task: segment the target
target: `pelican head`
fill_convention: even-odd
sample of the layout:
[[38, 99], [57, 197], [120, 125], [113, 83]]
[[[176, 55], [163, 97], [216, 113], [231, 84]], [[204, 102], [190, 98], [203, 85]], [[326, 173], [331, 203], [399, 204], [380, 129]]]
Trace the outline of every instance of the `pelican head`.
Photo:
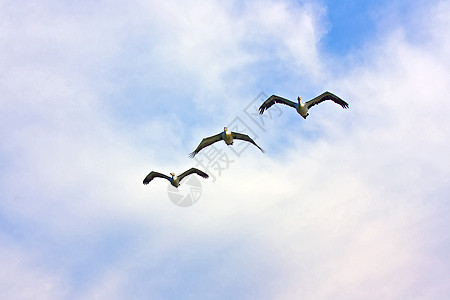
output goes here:
[[300, 104], [301, 101], [301, 95], [300, 97], [299, 95], [297, 99]]
[[170, 174], [173, 178], [175, 175], [175, 173], [170, 173]]
[[227, 127], [225, 125], [224, 130], [225, 132], [228, 131]]

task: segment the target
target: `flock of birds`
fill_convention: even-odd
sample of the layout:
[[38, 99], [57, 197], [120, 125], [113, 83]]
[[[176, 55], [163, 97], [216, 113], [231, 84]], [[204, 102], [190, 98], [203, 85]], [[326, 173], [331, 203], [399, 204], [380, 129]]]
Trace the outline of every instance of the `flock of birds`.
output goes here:
[[[259, 113], [262, 114], [273, 105], [276, 103], [287, 105], [293, 108], [305, 119], [309, 116], [308, 112], [310, 108], [326, 100], [330, 100], [341, 106], [345, 109], [349, 107], [345, 101], [332, 93], [327, 91], [309, 101], [303, 102], [300, 96], [297, 99], [297, 103], [281, 97], [273, 95], [263, 102], [259, 108]], [[253, 141], [254, 140], [247, 135], [230, 131], [224, 126], [224, 131], [220, 133], [203, 139], [195, 150], [188, 155], [191, 159], [203, 149], [218, 141], [223, 140], [228, 145], [232, 145], [235, 139], [252, 143], [263, 152], [265, 151]], [[161, 173], [153, 171], [148, 174], [143, 181], [143, 184], [146, 185], [156, 177], [167, 179], [174, 187], [178, 187], [180, 185], [180, 181], [185, 177], [192, 174], [196, 174], [204, 178], [209, 178], [208, 174], [196, 168], [192, 168], [177, 176], [175, 173], [170, 173], [171, 177]]]

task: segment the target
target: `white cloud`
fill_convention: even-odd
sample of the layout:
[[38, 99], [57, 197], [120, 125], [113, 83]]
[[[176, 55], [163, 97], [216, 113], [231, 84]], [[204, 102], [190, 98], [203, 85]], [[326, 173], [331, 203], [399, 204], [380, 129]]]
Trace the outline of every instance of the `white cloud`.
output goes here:
[[[446, 248], [445, 219], [448, 170], [448, 105], [444, 96], [448, 91], [448, 38], [444, 35], [449, 7], [443, 2], [434, 11], [438, 17], [427, 27], [429, 39], [423, 44], [413, 43], [400, 26], [363, 48], [365, 59], [338, 76], [321, 75], [323, 67], [316, 45], [324, 31], [318, 23], [322, 10], [319, 6], [267, 1], [263, 4], [223, 5], [212, 2], [199, 6], [169, 2], [158, 4], [141, 3], [95, 10], [85, 18], [85, 12], [73, 13], [67, 7], [37, 6], [18, 25], [12, 17], [1, 18], [9, 30], [2, 32], [2, 47], [23, 47], [3, 61], [1, 130], [4, 142], [1, 146], [1, 167], [2, 213], [27, 239], [12, 241], [28, 250], [4, 249], [14, 279], [24, 276], [29, 292], [20, 295], [22, 285], [10, 283], [7, 296], [84, 298], [167, 297], [231, 296], [230, 290], [247, 297], [332, 299], [337, 298], [396, 298], [425, 295], [435, 299], [450, 292], [438, 262], [448, 262], [448, 255], [438, 250]], [[315, 107], [307, 121], [287, 111], [259, 141], [270, 151], [263, 155], [256, 149], [249, 149], [213, 184], [211, 179], [202, 181], [204, 194], [197, 205], [185, 210], [171, 204], [166, 195], [167, 182], [156, 180], [146, 187], [140, 183], [149, 170], [180, 172], [195, 164], [186, 157], [202, 134], [215, 133], [242, 104], [227, 97], [244, 93], [248, 95], [263, 76], [252, 74], [256, 69], [269, 73], [281, 65], [283, 70], [303, 70], [286, 77], [287, 85], [297, 86], [297, 79], [313, 73], [308, 85], [322, 81], [351, 104], [346, 112], [330, 102]], [[148, 119], [136, 123], [111, 110], [117, 100], [148, 113]], [[211, 123], [201, 124], [196, 117], [186, 118], [195, 105], [202, 106], [200, 112], [214, 112]], [[137, 93], [153, 92], [145, 104], [133, 100], [131, 88], [141, 89]], [[165, 107], [164, 90], [172, 88], [175, 99]], [[195, 141], [176, 138], [178, 134], [197, 137]], [[273, 141], [283, 141], [283, 146], [272, 149]], [[317, 134], [315, 139], [303, 134], [304, 130]], [[41, 259], [42, 263], [30, 270], [28, 266]], [[231, 102], [223, 113], [224, 100]], [[149, 79], [151, 87], [141, 88]]]
[[270, 73], [279, 73], [286, 69], [293, 71], [297, 68], [305, 68], [309, 70], [309, 75], [317, 75], [321, 67], [315, 44], [320, 38], [322, 31], [314, 17], [320, 16], [321, 8], [315, 5], [302, 5], [272, 1], [257, 4], [252, 2], [242, 4], [238, 3], [228, 4], [208, 2], [197, 5], [175, 2], [166, 2], [162, 4], [143, 2], [139, 17], [142, 17], [152, 25], [151, 31], [155, 33], [158, 40], [154, 39], [150, 46], [155, 56], [164, 67], [163, 73], [169, 73], [172, 79], [181, 78], [190, 82], [190, 86], [185, 86], [186, 93], [192, 93], [196, 103], [209, 112], [218, 113], [217, 105], [211, 105], [218, 101], [225, 102], [233, 108], [238, 108], [231, 99], [240, 98], [241, 92], [246, 90], [247, 86], [258, 80], [263, 74], [255, 73], [259, 65], [272, 64], [276, 59], [283, 69], [278, 66]]
[[0, 260], [2, 267], [0, 273], [0, 295], [2, 299], [55, 299], [61, 297], [64, 283], [54, 272], [47, 270], [37, 263], [30, 253], [24, 249], [16, 247], [6, 247], [4, 243], [0, 249]]

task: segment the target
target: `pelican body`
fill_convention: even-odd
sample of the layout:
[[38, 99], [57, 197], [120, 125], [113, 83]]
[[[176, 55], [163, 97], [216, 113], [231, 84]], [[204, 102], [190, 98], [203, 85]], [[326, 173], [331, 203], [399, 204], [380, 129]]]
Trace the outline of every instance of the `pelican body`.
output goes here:
[[171, 177], [172, 176], [169, 180], [171, 184], [175, 187], [178, 187], [180, 184], [180, 180], [176, 175], [175, 173], [170, 173]]
[[243, 140], [251, 143], [261, 150], [263, 152], [265, 151], [255, 143], [253, 139], [252, 139], [247, 135], [230, 131], [229, 131], [227, 127], [224, 127], [224, 131], [220, 133], [210, 137], [204, 138], [195, 150], [189, 154], [189, 157], [192, 158], [200, 151], [204, 148], [218, 141], [223, 140], [228, 145], [233, 145], [234, 139]]
[[224, 130], [221, 135], [222, 135], [222, 139], [224, 140], [227, 145], [232, 145], [233, 143], [233, 137], [232, 132], [227, 129], [227, 127], [224, 127]]
[[276, 103], [280, 103], [295, 108], [297, 112], [301, 116], [305, 119], [309, 115], [308, 110], [313, 106], [327, 100], [331, 100], [336, 103], [340, 105], [345, 109], [349, 107], [347, 103], [343, 100], [337, 96], [330, 92], [326, 91], [320, 95], [306, 102], [302, 101], [299, 95], [297, 99], [297, 103], [281, 97], [274, 95], [270, 96], [266, 101], [265, 100], [259, 108], [259, 113], [262, 114], [266, 110]]
[[296, 105], [296, 110], [305, 120], [308, 115], [309, 115], [308, 110], [308, 108], [305, 102], [301, 101], [301, 97], [299, 95], [297, 99], [298, 101], [298, 103]]

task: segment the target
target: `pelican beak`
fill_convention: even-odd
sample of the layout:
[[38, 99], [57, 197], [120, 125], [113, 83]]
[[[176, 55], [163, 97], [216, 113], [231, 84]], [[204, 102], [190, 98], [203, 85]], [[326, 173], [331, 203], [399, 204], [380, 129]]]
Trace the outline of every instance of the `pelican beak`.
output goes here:
[[227, 131], [227, 127], [224, 127], [224, 131]]
[[175, 173], [170, 173], [170, 175], [175, 176]]
[[301, 96], [298, 96], [298, 101], [301, 101]]

